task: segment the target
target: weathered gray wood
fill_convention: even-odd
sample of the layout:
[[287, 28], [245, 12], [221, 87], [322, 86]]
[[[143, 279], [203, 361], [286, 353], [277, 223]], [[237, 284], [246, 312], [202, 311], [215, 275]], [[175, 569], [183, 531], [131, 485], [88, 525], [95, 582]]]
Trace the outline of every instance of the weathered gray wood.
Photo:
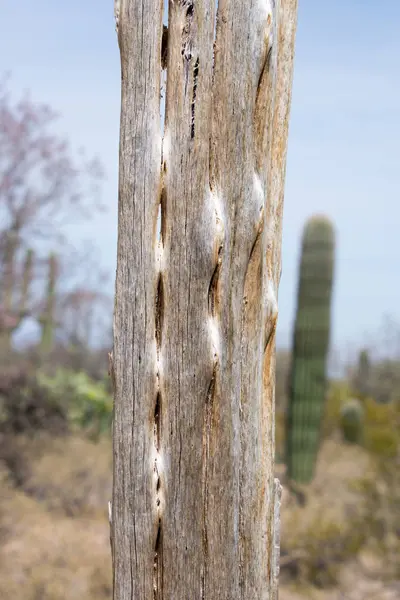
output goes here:
[[[274, 485], [274, 409], [275, 333], [281, 258], [281, 226], [297, 0], [250, 2], [219, 0], [215, 43], [214, 39], [215, 3], [210, 0], [169, 0], [165, 129], [162, 141], [160, 118], [160, 73], [166, 55], [162, 50], [162, 3], [158, 1], [119, 0], [116, 6], [117, 32], [121, 55], [122, 84], [120, 154], [118, 251], [112, 368], [115, 390], [113, 437], [114, 473], [111, 530], [113, 551], [114, 599], [198, 600], [270, 600], [277, 597], [276, 556], [279, 538], [274, 506], [278, 507], [279, 485]], [[161, 240], [157, 235], [157, 218], [161, 210]]]

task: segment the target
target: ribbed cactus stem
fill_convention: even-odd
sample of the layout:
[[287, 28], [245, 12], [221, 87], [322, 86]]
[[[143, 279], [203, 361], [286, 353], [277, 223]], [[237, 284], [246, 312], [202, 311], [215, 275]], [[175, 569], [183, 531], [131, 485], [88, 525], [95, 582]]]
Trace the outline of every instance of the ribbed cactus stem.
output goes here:
[[57, 259], [55, 255], [51, 253], [48, 263], [48, 279], [45, 310], [42, 319], [42, 329], [41, 348], [43, 352], [47, 353], [52, 350], [54, 341], [54, 327], [55, 317], [54, 313], [55, 309], [55, 291], [57, 275]]
[[312, 480], [318, 451], [326, 388], [326, 368], [330, 337], [332, 286], [333, 288], [335, 237], [331, 221], [324, 216], [315, 216], [307, 222], [303, 232], [296, 314], [292, 350], [292, 360], [290, 378], [286, 441], [286, 458], [288, 479], [296, 483], [307, 484]]

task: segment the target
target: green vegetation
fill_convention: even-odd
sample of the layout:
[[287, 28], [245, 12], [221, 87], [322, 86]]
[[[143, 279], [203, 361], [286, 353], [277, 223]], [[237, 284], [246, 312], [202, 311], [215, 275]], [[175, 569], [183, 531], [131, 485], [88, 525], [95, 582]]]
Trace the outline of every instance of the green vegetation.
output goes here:
[[51, 377], [42, 373], [38, 375], [39, 385], [48, 392], [54, 401], [66, 408], [68, 419], [73, 429], [82, 429], [95, 440], [102, 434], [111, 432], [112, 413], [113, 407], [112, 398], [107, 388], [106, 382], [92, 380], [86, 373], [60, 369]]

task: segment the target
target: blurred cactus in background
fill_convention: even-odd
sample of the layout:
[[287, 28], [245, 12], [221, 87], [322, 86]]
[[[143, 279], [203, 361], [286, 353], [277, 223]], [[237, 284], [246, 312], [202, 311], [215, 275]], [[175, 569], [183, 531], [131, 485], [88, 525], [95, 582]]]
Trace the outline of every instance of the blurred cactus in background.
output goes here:
[[330, 335], [332, 289], [333, 285], [335, 240], [333, 226], [326, 217], [315, 216], [308, 221], [303, 232], [297, 303], [297, 310], [295, 322], [289, 390], [289, 401], [287, 417], [286, 452], [287, 476], [293, 483], [308, 484], [313, 477], [320, 436], [321, 421], [324, 407], [326, 380], [326, 367]]
[[365, 349], [359, 353], [357, 368], [353, 378], [353, 385], [355, 393], [361, 398], [364, 398], [370, 394], [371, 365], [371, 363], [368, 351]]
[[[26, 316], [36, 320], [42, 317], [42, 288], [37, 283], [40, 279], [39, 256], [56, 246], [60, 258], [64, 263], [69, 259], [66, 244], [66, 228], [72, 223], [93, 217], [104, 208], [100, 196], [100, 184], [104, 178], [104, 169], [97, 158], [90, 158], [82, 151], [78, 160], [74, 159], [69, 143], [51, 131], [56, 114], [48, 105], [35, 102], [25, 95], [18, 100], [13, 99], [8, 77], [0, 77], [0, 144], [2, 160], [0, 166], [0, 349], [3, 353], [3, 358], [9, 356], [12, 362], [14, 334]], [[48, 320], [44, 333], [44, 345], [51, 348], [52, 328]], [[35, 254], [35, 281], [32, 280], [33, 262], [33, 250]], [[34, 298], [28, 298], [30, 290]]]
[[3, 263], [2, 276], [0, 284], [0, 348], [2, 352], [9, 352], [11, 349], [11, 337], [29, 311], [29, 294], [32, 281], [33, 263], [34, 256], [31, 248], [26, 251], [22, 266], [22, 269], [18, 270], [16, 258], [16, 241], [10, 236], [6, 236], [3, 257]]
[[30, 286], [32, 281], [33, 261], [33, 249], [28, 249], [26, 253], [23, 271], [22, 278], [22, 285], [20, 297], [20, 305], [19, 309], [20, 315], [24, 315], [27, 313], [29, 300], [29, 294]]
[[343, 405], [340, 412], [340, 423], [343, 439], [347, 442], [357, 444], [361, 443], [363, 437], [364, 409], [362, 403], [358, 398], [352, 398]]
[[57, 259], [55, 255], [51, 254], [48, 261], [48, 273], [47, 292], [45, 302], [45, 308], [39, 320], [40, 320], [42, 328], [41, 343], [40, 345], [42, 353], [47, 354], [52, 351], [54, 340], [55, 312], [55, 291], [57, 275]]

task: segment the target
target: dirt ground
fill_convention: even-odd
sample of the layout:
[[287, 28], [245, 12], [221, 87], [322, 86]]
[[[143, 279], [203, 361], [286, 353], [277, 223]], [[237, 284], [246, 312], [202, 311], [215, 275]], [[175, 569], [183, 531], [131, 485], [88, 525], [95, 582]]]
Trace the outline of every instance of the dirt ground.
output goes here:
[[[45, 438], [33, 441], [21, 438], [17, 441], [2, 440], [3, 459], [0, 463], [0, 598], [18, 600], [75, 600], [79, 598], [102, 600], [111, 598], [111, 568], [107, 506], [111, 493], [111, 446], [108, 440], [95, 444], [81, 438], [65, 436], [57, 439]], [[392, 561], [399, 563], [399, 554], [382, 554], [364, 544], [359, 549], [352, 536], [360, 526], [359, 493], [351, 484], [368, 474], [371, 469], [368, 458], [359, 448], [347, 447], [329, 440], [322, 449], [316, 478], [305, 507], [299, 506], [285, 487], [282, 508], [282, 556], [280, 600], [400, 600], [400, 582], [387, 572], [387, 564]], [[352, 552], [335, 549], [339, 538], [352, 541]], [[330, 582], [320, 575], [330, 570], [328, 563], [333, 556], [335, 569]], [[319, 525], [328, 523], [325, 529]], [[320, 529], [327, 538], [320, 535]]]

